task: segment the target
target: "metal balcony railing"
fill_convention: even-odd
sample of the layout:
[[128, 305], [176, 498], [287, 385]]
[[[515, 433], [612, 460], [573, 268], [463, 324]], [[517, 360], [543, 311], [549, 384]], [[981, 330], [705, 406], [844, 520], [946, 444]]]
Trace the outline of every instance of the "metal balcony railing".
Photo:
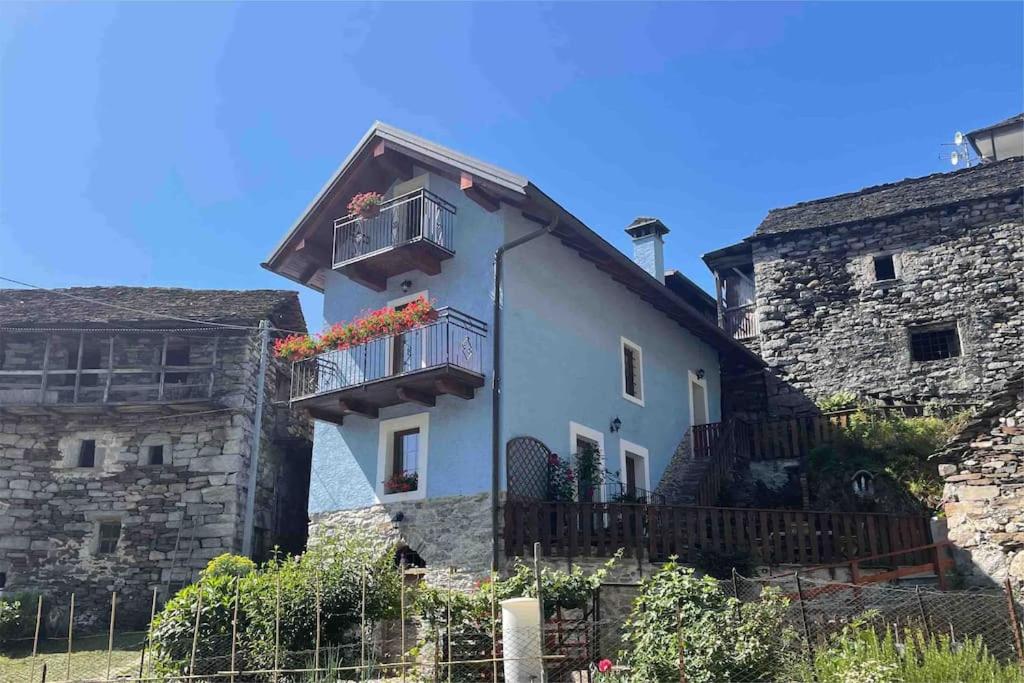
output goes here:
[[344, 350], [331, 350], [293, 363], [292, 378], [292, 401], [356, 387], [378, 381], [406, 376], [434, 368], [452, 366], [483, 376], [483, 346], [488, 328], [484, 322], [451, 308], [438, 309], [437, 319], [423, 326], [398, 334], [379, 337]]
[[333, 268], [338, 268], [352, 261], [364, 258], [377, 252], [421, 240], [431, 243], [453, 254], [453, 235], [456, 210], [452, 204], [426, 189], [419, 189], [382, 203], [378, 216], [367, 218], [351, 215], [335, 220], [334, 231]]

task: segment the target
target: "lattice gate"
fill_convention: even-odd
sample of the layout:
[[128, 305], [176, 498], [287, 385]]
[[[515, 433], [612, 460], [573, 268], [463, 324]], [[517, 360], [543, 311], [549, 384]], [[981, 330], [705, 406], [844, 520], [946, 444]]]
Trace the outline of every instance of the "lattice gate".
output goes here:
[[532, 437], [516, 437], [509, 440], [506, 447], [506, 476], [508, 499], [519, 499], [546, 500], [548, 492], [549, 480], [548, 476], [549, 468], [548, 462], [552, 452], [543, 442]]

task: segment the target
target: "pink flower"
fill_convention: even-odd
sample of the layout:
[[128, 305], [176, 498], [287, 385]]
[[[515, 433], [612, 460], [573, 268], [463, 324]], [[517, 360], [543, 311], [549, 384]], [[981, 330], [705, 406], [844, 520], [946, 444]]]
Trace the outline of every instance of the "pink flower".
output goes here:
[[613, 667], [613, 662], [608, 659], [601, 659], [597, 665], [598, 671], [602, 673], [606, 673], [610, 671]]

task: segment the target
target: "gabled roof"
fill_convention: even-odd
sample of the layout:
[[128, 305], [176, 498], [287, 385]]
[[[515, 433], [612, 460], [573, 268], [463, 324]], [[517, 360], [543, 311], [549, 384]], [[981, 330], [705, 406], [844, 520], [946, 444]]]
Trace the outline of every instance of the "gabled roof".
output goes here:
[[151, 328], [160, 327], [189, 327], [193, 324], [172, 318], [186, 318], [191, 320], [254, 327], [263, 319], [268, 319], [279, 328], [305, 332], [305, 323], [299, 303], [297, 292], [285, 290], [208, 290], [175, 288], [107, 286], [103, 287], [75, 287], [64, 289], [0, 289], [0, 327], [99, 327], [130, 326]]
[[263, 267], [318, 290], [323, 288], [322, 270], [332, 267], [323, 261], [323, 254], [330, 256], [333, 234], [333, 220], [344, 215], [344, 203], [348, 198], [344, 185], [356, 172], [371, 172], [375, 167], [394, 168], [409, 160], [487, 196], [518, 208], [524, 217], [541, 225], [557, 220], [553, 236], [648, 303], [736, 362], [761, 366], [763, 361], [728, 335], [704, 315], [585, 225], [526, 178], [377, 121], [371, 127], [268, 258]]
[[1024, 159], [1016, 157], [950, 172], [935, 174], [867, 188], [854, 192], [801, 203], [788, 207], [771, 210], [755, 231], [754, 238], [799, 230], [830, 227], [846, 224], [864, 222], [991, 197], [1019, 192], [1024, 185]]
[[965, 135], [972, 137], [982, 133], [1015, 124], [1024, 123], [1024, 113], [1020, 113], [1004, 120], [984, 127], [973, 130]]

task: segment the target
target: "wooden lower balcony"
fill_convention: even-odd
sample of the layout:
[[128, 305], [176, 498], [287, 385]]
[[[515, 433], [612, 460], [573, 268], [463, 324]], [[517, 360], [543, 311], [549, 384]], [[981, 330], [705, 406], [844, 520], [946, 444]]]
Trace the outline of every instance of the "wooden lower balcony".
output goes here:
[[385, 291], [389, 277], [412, 271], [419, 271], [431, 276], [441, 273], [441, 262], [454, 256], [453, 239], [455, 207], [440, 197], [422, 188], [383, 203], [378, 214], [371, 217], [347, 216], [335, 221], [332, 269], [375, 291]]
[[487, 329], [483, 322], [450, 308], [441, 308], [435, 321], [404, 333], [381, 337], [344, 350], [331, 350], [294, 363], [292, 373], [292, 405], [307, 409], [312, 418], [339, 424], [350, 414], [372, 419], [378, 418], [380, 409], [406, 403], [433, 407], [439, 395], [451, 395], [467, 400], [474, 398], [476, 390], [484, 386], [483, 347]]

